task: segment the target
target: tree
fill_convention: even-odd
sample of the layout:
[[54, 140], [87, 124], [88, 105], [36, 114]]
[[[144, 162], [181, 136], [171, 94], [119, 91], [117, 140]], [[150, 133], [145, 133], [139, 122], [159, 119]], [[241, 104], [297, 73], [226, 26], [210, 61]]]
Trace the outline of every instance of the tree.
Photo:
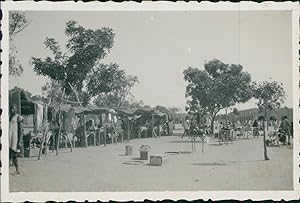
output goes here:
[[269, 160], [269, 158], [267, 154], [266, 143], [266, 135], [265, 122], [268, 117], [268, 115], [270, 111], [275, 109], [279, 109], [281, 104], [284, 102], [285, 98], [285, 92], [282, 86], [283, 86], [282, 83], [279, 83], [275, 81], [272, 82], [264, 81], [260, 83], [253, 82], [253, 89], [254, 97], [258, 100], [257, 105], [259, 109], [263, 114], [263, 124], [264, 132], [263, 136], [264, 156], [265, 160]]
[[100, 106], [108, 107], [113, 108], [118, 108], [130, 105], [131, 102], [129, 100], [135, 98], [131, 93], [132, 88], [139, 82], [137, 76], [127, 75], [124, 70], [119, 69], [119, 65], [115, 64], [105, 65], [100, 63], [99, 66], [95, 72], [89, 77], [89, 81], [87, 87], [89, 94], [96, 97], [95, 101], [94, 103]]
[[[53, 80], [50, 80], [52, 81], [46, 83], [41, 89], [42, 89], [42, 94], [43, 100], [47, 103], [52, 106], [59, 106], [62, 100], [63, 92], [61, 84]], [[90, 98], [88, 94], [84, 91], [81, 91], [79, 95], [79, 96], [81, 103], [82, 106], [86, 106], [89, 104]], [[72, 95], [66, 95], [64, 99], [63, 100], [64, 103], [67, 103], [73, 105], [81, 105], [77, 102], [76, 101], [77, 99], [75, 94], [70, 94]]]
[[46, 38], [45, 42], [45, 46], [52, 51], [54, 57], [47, 57], [44, 59], [32, 57], [32, 62], [34, 66], [34, 71], [39, 75], [47, 76], [49, 78], [59, 83], [65, 91], [66, 95], [69, 95], [73, 92], [72, 87], [81, 94], [84, 84], [84, 82], [87, 77], [87, 75], [94, 71], [93, 69], [96, 63], [108, 54], [113, 45], [115, 35], [112, 29], [108, 28], [103, 28], [95, 30], [87, 29], [77, 24], [77, 21], [67, 21], [66, 26], [65, 33], [69, 38], [66, 45], [66, 53], [63, 53], [58, 43], [52, 38]]
[[15, 11], [10, 11], [9, 14], [9, 40], [10, 44], [9, 51], [9, 74], [13, 76], [19, 76], [22, 74], [23, 70], [23, 66], [21, 65], [19, 60], [17, 56], [18, 53], [16, 47], [13, 42], [14, 36], [24, 30], [29, 24], [28, 20], [26, 18], [24, 13], [23, 12]]
[[226, 64], [216, 59], [214, 59], [204, 64], [204, 70], [199, 70], [199, 69], [190, 67], [183, 72], [184, 78], [188, 84], [186, 88], [187, 110], [193, 113], [197, 113], [198, 115], [203, 116], [209, 114], [211, 118], [211, 129], [213, 130], [214, 121], [216, 116], [221, 109], [227, 108], [236, 104], [237, 103], [243, 103], [249, 100], [252, 97], [250, 81], [251, 83], [251, 77], [249, 73], [242, 71], [243, 67], [240, 65], [230, 64]]
[[61, 85], [57, 82], [53, 80], [50, 80], [52, 81], [46, 83], [45, 85], [41, 87], [42, 92], [42, 96], [44, 99], [44, 101], [50, 105], [57, 106], [61, 100], [62, 94], [62, 89]]
[[[52, 80], [58, 82], [62, 89], [62, 96], [59, 105], [59, 109], [64, 100], [74, 96], [80, 105], [83, 105], [81, 97], [85, 96], [86, 100], [88, 101], [87, 95], [83, 90], [84, 82], [88, 76], [95, 66], [95, 64], [105, 57], [109, 52], [113, 45], [115, 35], [112, 29], [104, 27], [104, 28], [94, 30], [88, 29], [78, 25], [76, 21], [68, 21], [66, 24], [65, 33], [68, 38], [65, 49], [65, 53], [62, 52], [58, 42], [56, 42], [54, 38], [46, 38], [45, 42], [45, 46], [52, 51], [53, 56], [44, 58], [44, 59], [32, 57], [32, 63], [36, 74], [45, 76]], [[58, 156], [58, 148], [59, 144], [57, 142], [56, 147], [56, 153]], [[60, 136], [61, 128], [61, 124], [60, 126], [58, 135]], [[61, 116], [59, 116], [59, 123], [61, 123]], [[60, 138], [57, 139], [59, 142]]]
[[126, 99], [122, 105], [121, 108], [126, 109], [133, 109], [146, 108], [144, 102], [140, 100], [141, 101], [137, 101], [133, 98], [128, 98], [130, 99]]

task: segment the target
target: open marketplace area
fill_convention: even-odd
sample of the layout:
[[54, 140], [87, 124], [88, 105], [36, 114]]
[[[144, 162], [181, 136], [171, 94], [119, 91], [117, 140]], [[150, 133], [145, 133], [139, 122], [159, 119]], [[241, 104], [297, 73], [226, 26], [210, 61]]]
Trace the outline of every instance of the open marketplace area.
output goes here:
[[9, 122], [1, 126], [9, 134], [2, 139], [9, 168], [9, 192], [74, 192], [197, 191], [266, 191], [293, 190], [293, 155], [297, 141], [294, 134], [296, 106], [293, 91], [292, 46], [290, 22], [291, 15], [287, 12], [243, 11], [203, 11], [129, 11], [62, 11], [10, 10], [9, 15], [9, 78], [9, 85], [2, 101], [9, 101], [9, 105], [3, 108], [2, 119]]
[[[240, 126], [225, 128], [221, 126], [222, 116], [215, 123], [214, 132], [196, 133], [191, 132], [193, 116], [178, 114], [174, 120], [169, 119], [168, 114], [152, 109], [141, 108], [134, 111], [92, 107], [72, 107], [68, 105], [61, 106], [60, 109], [53, 109], [37, 102], [29, 101], [23, 92], [19, 92], [19, 108], [24, 118], [22, 125], [23, 131], [23, 146], [21, 156], [24, 158], [19, 158], [20, 174], [16, 174], [13, 165], [10, 171], [10, 191], [32, 191], [55, 192], [62, 191], [144, 191], [221, 190], [276, 190], [291, 189], [293, 176], [292, 163], [292, 146], [283, 140], [277, 135], [276, 122], [269, 122], [267, 139], [268, 143], [267, 149], [270, 160], [265, 161], [262, 123], [255, 127], [248, 125], [243, 125], [246, 121], [250, 123], [252, 116], [258, 116], [252, 111], [248, 116], [238, 117], [245, 121], [234, 121], [231, 114], [228, 115], [228, 122], [235, 123], [240, 123]], [[60, 114], [61, 127], [53, 123], [57, 121]], [[283, 109], [277, 112], [285, 111], [285, 114], [291, 110]], [[11, 91], [12, 95], [17, 93]]]

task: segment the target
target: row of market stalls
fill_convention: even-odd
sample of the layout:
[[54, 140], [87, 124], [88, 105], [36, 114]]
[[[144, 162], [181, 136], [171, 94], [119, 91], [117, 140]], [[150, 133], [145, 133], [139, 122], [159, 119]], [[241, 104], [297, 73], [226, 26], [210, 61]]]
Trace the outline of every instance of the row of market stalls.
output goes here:
[[121, 142], [137, 138], [152, 137], [158, 137], [162, 135], [167, 135], [172, 134], [173, 127], [173, 123], [167, 114], [150, 108], [128, 109], [113, 109], [94, 106], [84, 107], [65, 104], [54, 106], [50, 106], [40, 101], [33, 101], [29, 99], [24, 91], [20, 90], [14, 90], [9, 93], [10, 104], [15, 106], [18, 114], [24, 116], [24, 121], [19, 126], [19, 131], [22, 135], [22, 156], [30, 157], [48, 153], [48, 150], [56, 151], [58, 154], [58, 148], [71, 148], [71, 152], [74, 147], [82, 147], [102, 145]]

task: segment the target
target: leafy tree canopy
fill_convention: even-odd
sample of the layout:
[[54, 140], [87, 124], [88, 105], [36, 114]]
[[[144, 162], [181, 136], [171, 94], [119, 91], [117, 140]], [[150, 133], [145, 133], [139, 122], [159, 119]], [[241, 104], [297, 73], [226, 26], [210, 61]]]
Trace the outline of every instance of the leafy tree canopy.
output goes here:
[[283, 88], [283, 84], [275, 81], [271, 82], [265, 81], [259, 83], [255, 82], [253, 84], [253, 89], [254, 97], [258, 100], [257, 104], [260, 110], [262, 111], [266, 110], [267, 111], [276, 109], [280, 108], [280, 106], [284, 101], [286, 97], [285, 92]]
[[213, 128], [213, 122], [215, 117], [220, 110], [234, 105], [237, 103], [242, 103], [247, 101], [251, 98], [252, 94], [251, 87], [251, 77], [249, 73], [243, 71], [243, 67], [241, 65], [231, 64], [226, 64], [217, 59], [214, 59], [204, 64], [204, 70], [199, 70], [199, 69], [190, 67], [183, 72], [185, 81], [188, 83], [186, 89], [187, 105], [186, 110], [192, 113], [196, 113], [200, 115], [198, 116], [203, 116], [207, 114], [211, 115], [212, 126]]
[[11, 39], [15, 34], [16, 34], [24, 30], [29, 24], [28, 20], [26, 18], [24, 13], [19, 11], [10, 11], [9, 14], [9, 34]]
[[109, 52], [113, 45], [115, 35], [112, 29], [108, 28], [103, 28], [95, 30], [87, 29], [81, 26], [75, 21], [70, 21], [66, 23], [65, 35], [69, 38], [66, 45], [66, 53], [63, 53], [58, 43], [52, 38], [46, 38], [45, 42], [45, 46], [52, 51], [54, 57], [47, 57], [44, 59], [32, 57], [32, 62], [34, 66], [34, 71], [39, 75], [43, 75], [48, 77], [51, 79], [59, 82], [65, 90], [67, 95], [71, 93], [71, 86], [75, 87], [80, 93], [82, 89], [84, 81], [89, 73], [90, 74], [97, 62], [105, 57]]
[[96, 105], [108, 107], [113, 108], [118, 108], [130, 105], [130, 99], [134, 99], [134, 97], [131, 93], [132, 88], [139, 82], [137, 76], [127, 75], [124, 70], [121, 70], [117, 64], [103, 65], [105, 64], [99, 64], [93, 74], [89, 76], [87, 87], [89, 94], [96, 97], [95, 102]]
[[202, 112], [204, 115], [207, 111], [213, 115], [217, 114], [221, 109], [232, 106], [237, 103], [244, 102], [248, 101], [252, 95], [251, 88], [250, 84], [251, 80], [250, 74], [242, 71], [243, 67], [240, 65], [230, 64], [226, 64], [216, 59], [214, 59], [205, 64], [204, 70], [198, 70], [200, 69], [190, 67], [184, 71], [184, 78], [188, 83], [186, 90], [186, 97], [188, 98], [187, 105], [187, 109], [191, 111], [198, 112]]
[[23, 66], [21, 65], [19, 60], [17, 56], [18, 54], [16, 47], [13, 42], [14, 36], [24, 30], [29, 24], [28, 20], [26, 18], [24, 13], [19, 11], [10, 11], [9, 14], [9, 38], [10, 42], [9, 53], [9, 74], [13, 76], [19, 76], [22, 74], [23, 70]]

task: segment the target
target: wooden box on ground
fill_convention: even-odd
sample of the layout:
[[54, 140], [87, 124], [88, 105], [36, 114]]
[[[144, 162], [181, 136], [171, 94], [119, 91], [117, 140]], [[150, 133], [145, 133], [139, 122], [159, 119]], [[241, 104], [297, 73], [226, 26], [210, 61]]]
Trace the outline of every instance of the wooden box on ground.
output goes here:
[[129, 145], [126, 145], [125, 148], [125, 155], [132, 155], [133, 150], [133, 146]]
[[141, 150], [140, 153], [140, 160], [148, 160], [148, 151], [145, 151]]
[[161, 154], [157, 155], [151, 155], [150, 158], [150, 165], [153, 166], [161, 166], [165, 163], [167, 159], [167, 155]]

